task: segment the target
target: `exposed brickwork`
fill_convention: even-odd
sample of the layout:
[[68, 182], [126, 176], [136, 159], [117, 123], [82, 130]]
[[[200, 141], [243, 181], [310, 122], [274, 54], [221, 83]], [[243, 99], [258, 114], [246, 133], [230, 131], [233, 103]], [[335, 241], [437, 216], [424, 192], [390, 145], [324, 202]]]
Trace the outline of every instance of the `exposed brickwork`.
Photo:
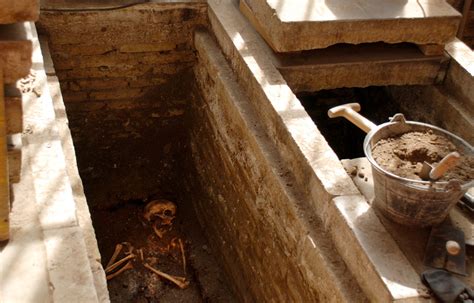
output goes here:
[[340, 302], [349, 301], [364, 302], [365, 298], [333, 246], [321, 223], [295, 192], [292, 174], [279, 160], [279, 155], [255, 113], [249, 99], [238, 85], [217, 46], [211, 47], [209, 36], [204, 35], [196, 37], [196, 46], [199, 52], [199, 61], [195, 68], [196, 81], [204, 98], [196, 102], [193, 112], [194, 120], [191, 129], [191, 146], [199, 184], [193, 197], [195, 207], [206, 232], [231, 278], [241, 302]]
[[[192, 44], [192, 34], [197, 27], [206, 25], [206, 3], [190, 3], [188, 4], [144, 4], [116, 10], [94, 11], [43, 11], [38, 24], [40, 33], [48, 37], [56, 72], [61, 82], [61, 86], [65, 102], [78, 102], [91, 101], [95, 103], [105, 104], [111, 102], [129, 100], [131, 108], [142, 100], [157, 102], [177, 97], [168, 93], [171, 87], [180, 86], [186, 91], [190, 90], [182, 86], [189, 85], [189, 81], [183, 81], [196, 60]], [[90, 105], [84, 105], [84, 109]]]

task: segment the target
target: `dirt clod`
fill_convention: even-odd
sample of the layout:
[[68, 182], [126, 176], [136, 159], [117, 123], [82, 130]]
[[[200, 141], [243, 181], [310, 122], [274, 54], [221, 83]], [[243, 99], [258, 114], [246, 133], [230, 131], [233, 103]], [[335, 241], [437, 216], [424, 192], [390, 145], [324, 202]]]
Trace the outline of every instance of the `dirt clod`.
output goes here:
[[464, 183], [474, 178], [474, 157], [462, 154], [461, 151], [457, 150], [455, 145], [442, 135], [435, 134], [431, 131], [424, 132], [409, 132], [400, 136], [379, 140], [372, 149], [372, 155], [374, 159], [381, 167], [390, 172], [401, 177], [416, 180], [421, 180], [419, 175], [424, 161], [434, 166], [450, 152], [457, 151], [461, 153], [461, 158], [458, 164], [444, 175], [439, 181], [447, 181], [455, 179], [459, 180]]

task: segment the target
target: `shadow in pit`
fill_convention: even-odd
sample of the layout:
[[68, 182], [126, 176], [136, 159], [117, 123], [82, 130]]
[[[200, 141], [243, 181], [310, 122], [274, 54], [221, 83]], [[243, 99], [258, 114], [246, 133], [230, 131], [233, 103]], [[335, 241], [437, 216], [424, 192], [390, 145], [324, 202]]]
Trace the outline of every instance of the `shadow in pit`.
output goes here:
[[329, 90], [324, 90], [313, 93], [302, 93], [297, 96], [307, 112], [339, 158], [340, 159], [351, 159], [364, 156], [363, 147], [363, 143], [366, 133], [361, 130], [346, 119], [341, 117], [332, 119], [328, 117], [327, 112], [330, 108], [343, 104], [356, 102], [361, 105], [361, 114], [376, 124], [380, 124], [388, 121], [391, 116], [400, 111], [399, 105], [392, 100], [385, 87], [370, 87], [366, 88], [345, 88]]

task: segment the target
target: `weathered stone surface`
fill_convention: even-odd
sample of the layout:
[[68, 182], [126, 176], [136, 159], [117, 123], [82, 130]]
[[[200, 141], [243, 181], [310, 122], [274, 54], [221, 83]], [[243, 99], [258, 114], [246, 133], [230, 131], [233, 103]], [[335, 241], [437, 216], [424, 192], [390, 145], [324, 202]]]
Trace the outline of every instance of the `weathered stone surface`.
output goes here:
[[0, 0], [0, 8], [1, 6], [0, 15], [0, 24], [7, 24], [28, 21], [37, 21], [39, 14], [39, 0]]
[[[355, 276], [357, 280], [371, 301], [391, 302], [412, 300], [418, 302], [429, 301], [422, 298], [419, 293], [423, 288], [418, 274], [410, 264], [393, 239], [380, 222], [374, 211], [368, 204], [362, 196], [342, 196], [334, 199], [335, 208], [327, 216], [325, 221], [328, 225], [339, 251]], [[353, 237], [357, 238], [356, 242], [346, 241]]]
[[170, 41], [170, 42], [164, 41], [166, 42], [152, 44], [148, 43], [134, 44], [129, 44], [121, 45], [118, 50], [121, 52], [127, 53], [148, 52], [153, 52], [170, 51], [176, 49], [177, 46], [175, 42]]
[[110, 53], [103, 55], [97, 55], [76, 57], [53, 55], [53, 62], [55, 62], [55, 69], [59, 70], [80, 68], [109, 67], [119, 65], [131, 66], [134, 65], [143, 65], [148, 66], [153, 65], [168, 64], [176, 62], [190, 62], [194, 61], [194, 54], [190, 51], [175, 51], [173, 52], [152, 52], [136, 54], [120, 53]]
[[360, 87], [394, 85], [429, 85], [437, 83], [444, 74], [448, 60], [448, 56], [424, 56], [415, 46], [406, 44], [398, 45], [374, 44], [366, 44], [362, 45], [335, 45], [325, 49], [310, 51], [300, 54], [281, 54], [276, 56], [278, 69], [295, 93], [307, 91], [308, 92], [345, 87]]
[[32, 42], [27, 40], [30, 38], [28, 35], [30, 23], [25, 22], [23, 23], [19, 23], [8, 25], [0, 25], [0, 67], [3, 71], [4, 79], [4, 83], [14, 83], [19, 79], [28, 75], [32, 62]]
[[78, 172], [77, 161], [71, 135], [69, 128], [69, 124], [61, 94], [59, 82], [55, 74], [53, 64], [51, 59], [47, 41], [40, 38], [42, 51], [44, 59], [45, 69], [51, 72], [47, 79], [48, 85], [48, 89], [52, 98], [55, 115], [58, 129], [58, 133], [61, 138], [62, 147], [66, 162], [66, 168], [70, 181], [76, 206], [78, 223], [81, 228], [94, 281], [96, 291], [99, 302], [103, 303], [110, 302], [107, 287], [104, 270], [101, 264], [101, 259], [90, 214], [81, 180]]
[[32, 183], [32, 176], [27, 159], [27, 155], [24, 153], [23, 157], [25, 164], [23, 165], [21, 182], [12, 186], [13, 195], [12, 208], [10, 216], [10, 239], [7, 245], [3, 247], [0, 253], [0, 302], [53, 302], [50, 294], [48, 273], [46, 264], [47, 260], [46, 252], [43, 240], [43, 233], [39, 223], [34, 191]]
[[87, 254], [85, 248], [84, 238], [80, 227], [72, 227], [68, 228], [50, 229], [44, 231], [44, 241], [46, 249], [47, 258], [47, 267], [49, 275], [50, 285], [54, 302], [98, 302], [97, 296], [93, 281], [93, 278]]
[[444, 44], [455, 37], [460, 18], [460, 14], [443, 0], [425, 1], [408, 0], [403, 2], [391, 0], [379, 1], [367, 1], [360, 3], [348, 3], [343, 1], [303, 0], [296, 1], [288, 0], [241, 0], [241, 8], [243, 13], [247, 15], [257, 30], [272, 48], [278, 52], [288, 52], [322, 48], [339, 43], [349, 43], [354, 44], [383, 41], [389, 43], [410, 42], [418, 44]]
[[194, 38], [199, 55], [199, 62], [195, 70], [198, 84], [206, 101], [202, 104], [194, 104], [196, 116], [192, 129], [192, 147], [200, 184], [196, 187], [203, 189], [205, 198], [193, 201], [205, 230], [218, 250], [227, 271], [235, 283], [236, 291], [242, 301], [273, 300], [284, 302], [345, 301], [363, 301], [364, 297], [334, 250], [306, 198], [298, 195], [299, 186], [294, 184], [293, 172], [282, 164], [280, 153], [264, 128], [251, 102], [243, 93], [221, 53], [209, 35], [199, 32]]

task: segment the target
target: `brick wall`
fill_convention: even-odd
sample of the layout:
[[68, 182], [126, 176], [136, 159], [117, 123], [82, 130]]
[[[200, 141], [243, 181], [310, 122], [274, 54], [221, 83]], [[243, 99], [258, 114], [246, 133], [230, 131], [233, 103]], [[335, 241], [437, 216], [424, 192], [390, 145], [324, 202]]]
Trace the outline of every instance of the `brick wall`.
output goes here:
[[40, 34], [47, 36], [57, 74], [60, 80], [65, 103], [80, 102], [106, 103], [115, 100], [154, 100], [166, 102], [168, 98], [176, 95], [177, 89], [168, 89], [191, 83], [180, 80], [190, 69], [195, 59], [192, 43], [192, 33], [196, 27], [206, 25], [205, 4], [143, 4], [122, 9], [99, 11], [42, 11], [38, 25]]
[[[59, 78], [76, 150], [81, 175], [90, 206], [105, 207], [118, 201], [147, 198], [151, 193], [169, 197], [179, 190], [179, 181], [187, 146], [187, 118], [189, 106], [197, 96], [192, 92], [193, 74], [192, 68], [196, 61], [192, 35], [195, 29], [207, 25], [206, 3], [153, 3], [137, 5], [121, 9], [92, 11], [42, 11], [38, 25], [40, 34], [48, 41], [56, 73]], [[107, 179], [101, 178], [104, 174], [108, 175]]]
[[191, 198], [199, 215], [200, 222], [226, 271], [232, 280], [235, 291], [241, 302], [364, 302], [365, 297], [337, 253], [330, 238], [313, 212], [298, 202], [302, 197], [292, 191], [296, 186], [291, 180], [292, 172], [279, 161], [275, 148], [254, 111], [251, 102], [240, 87], [217, 46], [207, 34], [199, 33], [195, 41], [199, 56], [195, 69], [196, 81], [203, 97], [194, 104], [191, 132], [191, 148], [196, 171], [195, 178], [198, 183]]

